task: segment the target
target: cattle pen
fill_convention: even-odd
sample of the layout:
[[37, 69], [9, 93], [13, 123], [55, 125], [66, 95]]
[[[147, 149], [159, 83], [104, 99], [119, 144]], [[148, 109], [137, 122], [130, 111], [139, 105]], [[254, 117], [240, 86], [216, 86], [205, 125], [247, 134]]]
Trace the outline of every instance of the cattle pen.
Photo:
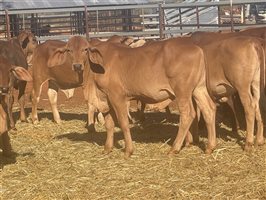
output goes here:
[[105, 5], [108, 3], [103, 3], [99, 5], [95, 3], [79, 4], [75, 2], [69, 3], [68, 7], [63, 7], [59, 4], [54, 7], [52, 1], [45, 5], [41, 4], [25, 5], [15, 1], [5, 2], [2, 3], [3, 7], [0, 11], [1, 27], [0, 37], [6, 38], [18, 35], [20, 30], [31, 30], [39, 39], [39, 41], [44, 41], [48, 39], [66, 39], [73, 35], [83, 35], [87, 37], [107, 38], [113, 35], [130, 36], [138, 38], [165, 38], [189, 33], [197, 31], [210, 31], [237, 30], [252, 26], [264, 26], [263, 24], [259, 24], [254, 21], [254, 14], [248, 10], [250, 4], [254, 5], [264, 3], [264, 0], [258, 0], [254, 1], [246, 0], [236, 0], [230, 9], [230, 1], [216, 1], [210, 2], [205, 0], [201, 1], [194, 1], [188, 0], [182, 3], [159, 3], [155, 1], [142, 0], [134, 2], [117, 3], [113, 5]]
[[[64, 93], [59, 90], [58, 95], [58, 106], [62, 121], [59, 125], [54, 122], [49, 100], [47, 96], [48, 84], [44, 84], [38, 108], [40, 122], [34, 125], [31, 118], [32, 104], [31, 100], [32, 82], [28, 82], [26, 90], [26, 105], [27, 123], [19, 121], [19, 103], [15, 101], [13, 114], [16, 121], [16, 129], [9, 132], [14, 153], [11, 157], [4, 157], [0, 148], [0, 199], [54, 200], [111, 200], [115, 199], [144, 200], [185, 200], [189, 199], [232, 200], [266, 200], [266, 145], [260, 146], [254, 146], [250, 152], [244, 152], [246, 133], [245, 122], [241, 121], [240, 128], [237, 132], [233, 131], [231, 118], [232, 114], [226, 105], [221, 104], [217, 109], [216, 124], [218, 146], [210, 156], [204, 153], [207, 140], [207, 129], [200, 123], [199, 134], [199, 142], [190, 146], [184, 146], [177, 155], [168, 155], [169, 150], [174, 141], [179, 125], [179, 113], [175, 100], [170, 105], [170, 114], [163, 109], [145, 109], [145, 122], [133, 121], [130, 125], [135, 153], [128, 159], [124, 159], [123, 154], [125, 144], [121, 128], [115, 127], [114, 148], [110, 154], [103, 154], [103, 147], [107, 136], [105, 126], [99, 121], [96, 125], [96, 131], [92, 131], [86, 128], [87, 114], [87, 107], [81, 87], [75, 89], [74, 95], [71, 99], [67, 99]], [[233, 4], [230, 8], [230, 1], [187, 0], [182, 3], [154, 0], [113, 0], [103, 2], [116, 2], [111, 5], [94, 3], [102, 1], [86, 0], [82, 1], [46, 0], [48, 4], [40, 5], [30, 9], [26, 3], [20, 0], [3, 0], [0, 4], [0, 40], [7, 40], [18, 35], [21, 30], [31, 30], [37, 37], [41, 44], [48, 40], [61, 40], [66, 41], [72, 36], [80, 35], [89, 39], [94, 38], [107, 39], [114, 35], [143, 39], [156, 40], [182, 36], [195, 31], [232, 31], [255, 27], [265, 27], [265, 23], [256, 22], [255, 16], [246, 11], [250, 4], [266, 4], [264, 0], [233, 0]], [[131, 102], [130, 114], [134, 119], [138, 119], [137, 102]], [[68, 2], [69, 6], [62, 7], [62, 3]], [[16, 2], [16, 8], [12, 7], [12, 2]]]

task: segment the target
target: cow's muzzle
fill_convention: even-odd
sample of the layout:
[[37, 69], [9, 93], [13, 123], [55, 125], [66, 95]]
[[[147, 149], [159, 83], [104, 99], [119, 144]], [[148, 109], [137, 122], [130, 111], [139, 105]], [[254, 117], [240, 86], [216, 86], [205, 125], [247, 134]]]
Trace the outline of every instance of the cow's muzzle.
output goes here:
[[9, 88], [7, 87], [0, 87], [0, 93], [1, 95], [5, 95], [8, 94]]
[[77, 72], [79, 72], [83, 70], [83, 65], [81, 64], [73, 64], [73, 70]]

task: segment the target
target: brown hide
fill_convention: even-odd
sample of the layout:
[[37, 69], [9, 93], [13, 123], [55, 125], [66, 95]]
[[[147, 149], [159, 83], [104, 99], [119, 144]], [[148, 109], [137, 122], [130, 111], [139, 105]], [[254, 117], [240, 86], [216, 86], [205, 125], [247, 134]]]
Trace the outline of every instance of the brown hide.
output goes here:
[[[202, 110], [205, 119], [207, 120], [209, 135], [209, 142], [207, 152], [211, 152], [216, 143], [215, 136], [214, 116], [215, 110], [213, 103], [208, 95], [205, 84], [205, 70], [203, 53], [201, 49], [191, 43], [190, 38], [179, 38], [156, 42], [136, 48], [128, 48], [123, 46], [110, 43], [102, 43], [93, 48], [89, 49], [89, 57], [92, 63], [91, 68], [94, 75], [94, 80], [98, 89], [107, 95], [110, 106], [110, 113], [105, 116], [107, 134], [107, 138], [105, 146], [105, 151], [110, 152], [113, 146], [114, 112], [124, 134], [126, 147], [125, 148], [126, 157], [131, 156], [133, 149], [128, 123], [127, 110], [127, 101], [130, 99], [138, 99], [146, 103], [155, 103], [170, 99], [177, 99], [181, 117], [181, 124], [175, 141], [170, 153], [178, 152], [181, 148], [185, 136], [195, 116], [195, 112], [192, 103], [192, 94]], [[208, 118], [206, 113], [209, 113]]]
[[[37, 43], [36, 39], [32, 33], [28, 32], [22, 32], [17, 38], [13, 38], [9, 41], [0, 41], [0, 56], [2, 56], [6, 59], [7, 59], [10, 64], [10, 65], [23, 67], [26, 71], [28, 69], [27, 58], [28, 55], [32, 53], [37, 45]], [[25, 95], [26, 82], [17, 80], [14, 79], [14, 84], [13, 82], [14, 88], [15, 88], [19, 90], [18, 99], [20, 107], [20, 120], [22, 121], [26, 121], [26, 117], [24, 108], [25, 104], [24, 93]], [[11, 127], [14, 128], [15, 124], [13, 118], [11, 117]], [[9, 112], [9, 116], [12, 116], [11, 112], [10, 114]]]
[[245, 36], [249, 36], [261, 38], [265, 40], [266, 40], [266, 27], [259, 27], [257, 28], [252, 28], [244, 29], [239, 32], [239, 34]]
[[5, 155], [9, 155], [11, 152], [11, 146], [8, 134], [8, 126], [9, 128], [8, 122], [9, 120], [12, 124], [12, 108], [13, 100], [12, 102], [13, 96], [12, 92], [13, 90], [15, 77], [19, 79], [20, 80], [27, 81], [31, 80], [31, 76], [28, 71], [23, 68], [24, 67], [15, 66], [11, 66], [11, 65], [7, 59], [2, 56], [0, 56], [0, 138], [2, 142], [2, 147], [4, 156]]
[[259, 144], [263, 144], [263, 128], [259, 105], [259, 101], [260, 97], [263, 93], [265, 74], [265, 65], [264, 42], [260, 38], [241, 36], [240, 32], [238, 33], [226, 33], [222, 34], [218, 33], [209, 33], [199, 32], [191, 35], [192, 40], [204, 50], [206, 66], [207, 66], [207, 87], [212, 97], [218, 101], [222, 101], [225, 99], [229, 98], [237, 92], [240, 98], [244, 108], [247, 126], [246, 150], [250, 150], [250, 148], [253, 143], [254, 121], [257, 120], [257, 137], [256, 142]]
[[[54, 92], [57, 92], [58, 88], [63, 89], [69, 89], [79, 87], [83, 85], [87, 78], [87, 76], [83, 76], [88, 72], [88, 59], [86, 49], [89, 44], [86, 39], [79, 36], [74, 36], [67, 43], [60, 41], [53, 40], [47, 41], [39, 45], [34, 52], [32, 61], [33, 65], [33, 107], [32, 118], [34, 123], [38, 122], [37, 109], [37, 105], [41, 91], [41, 86], [45, 81], [49, 80], [49, 89], [53, 89], [53, 91], [49, 90], [52, 93], [48, 93], [49, 98], [52, 108], [54, 119], [57, 123], [60, 123], [60, 118], [59, 113], [57, 109], [56, 103], [57, 94]], [[73, 71], [73, 64], [78, 63], [83, 65], [83, 70], [77, 72]]]

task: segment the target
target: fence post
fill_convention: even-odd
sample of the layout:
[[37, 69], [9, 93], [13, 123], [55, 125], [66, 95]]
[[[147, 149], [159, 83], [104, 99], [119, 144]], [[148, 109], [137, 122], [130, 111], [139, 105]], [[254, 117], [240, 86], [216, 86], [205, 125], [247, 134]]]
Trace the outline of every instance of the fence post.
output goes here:
[[199, 10], [197, 5], [196, 8], [196, 12], [197, 24], [197, 28], [198, 30], [200, 26], [199, 25]]
[[89, 39], [89, 35], [88, 22], [88, 16], [87, 9], [87, 5], [85, 5], [85, 28], [87, 41]]
[[[182, 21], [181, 8], [179, 6], [179, 18], [180, 26], [180, 30], [184, 29], [182, 27]], [[183, 35], [182, 32], [181, 30], [181, 35]]]
[[220, 17], [221, 13], [221, 10], [219, 4], [218, 7], [218, 26], [220, 29], [221, 23], [221, 15]]
[[9, 10], [5, 9], [5, 13], [6, 23], [7, 37], [8, 40], [10, 40], [10, 21], [8, 13], [8, 11]]
[[232, 1], [234, 0], [230, 0], [230, 17], [231, 21], [230, 19], [231, 23], [231, 32], [235, 31], [234, 30], [234, 26], [233, 15], [233, 2]]
[[161, 39], [165, 38], [164, 32], [165, 28], [164, 23], [164, 11], [162, 7], [162, 5], [160, 2], [159, 7], [159, 24], [160, 38]]

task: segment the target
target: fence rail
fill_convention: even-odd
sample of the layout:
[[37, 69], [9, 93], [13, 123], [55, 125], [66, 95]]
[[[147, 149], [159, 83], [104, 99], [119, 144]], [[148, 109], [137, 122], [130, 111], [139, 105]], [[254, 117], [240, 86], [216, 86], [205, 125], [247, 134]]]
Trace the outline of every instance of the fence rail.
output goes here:
[[[246, 13], [247, 4], [265, 3], [265, 0], [235, 0], [232, 8], [229, 1], [213, 2], [178, 3], [170, 4], [158, 4], [136, 5], [97, 6], [91, 7], [90, 6], [70, 8], [58, 8], [34, 10], [33, 9], [23, 10], [12, 10], [0, 11], [0, 39], [6, 39], [18, 35], [19, 31], [26, 29], [30, 30], [38, 37], [40, 41], [50, 39], [59, 39], [64, 40], [68, 38], [72, 35], [85, 35], [88, 37], [109, 37], [114, 34], [118, 35], [148, 38], [162, 38], [193, 32], [197, 30], [203, 31], [206, 30], [211, 31], [239, 29], [252, 26], [265, 26], [265, 24], [258, 24], [250, 21]], [[230, 9], [230, 15], [225, 15], [222, 11], [225, 7]], [[206, 21], [207, 17], [210, 13], [214, 16], [212, 20]], [[236, 8], [240, 10], [240, 14], [234, 14], [232, 10]]]

